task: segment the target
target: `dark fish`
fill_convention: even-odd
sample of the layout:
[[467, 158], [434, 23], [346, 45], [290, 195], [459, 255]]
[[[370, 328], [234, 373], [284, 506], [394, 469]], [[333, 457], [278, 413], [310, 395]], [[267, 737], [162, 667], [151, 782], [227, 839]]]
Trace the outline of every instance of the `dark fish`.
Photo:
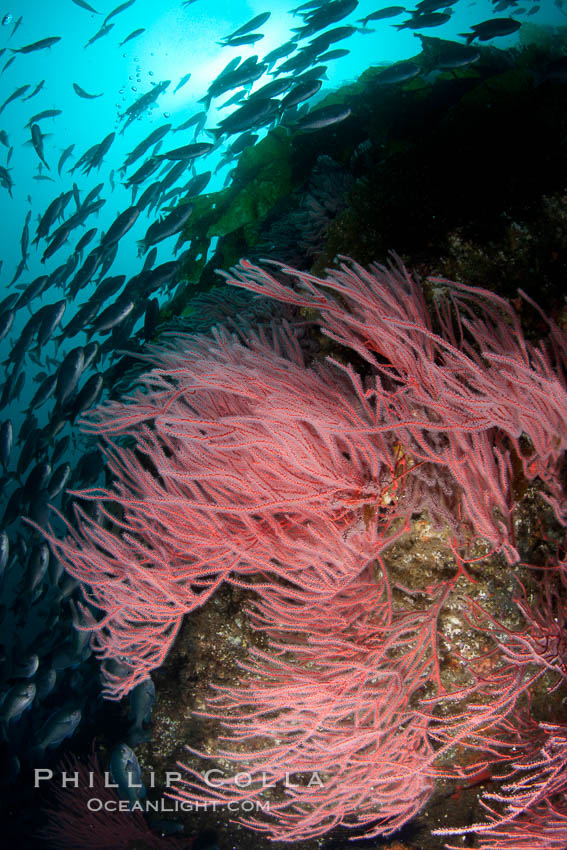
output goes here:
[[47, 492], [49, 499], [54, 499], [65, 487], [71, 475], [71, 466], [67, 461], [55, 469], [49, 480], [47, 488]]
[[155, 699], [155, 685], [150, 677], [141, 682], [130, 692], [129, 701], [130, 706], [128, 720], [132, 724], [132, 728], [141, 732], [145, 724], [149, 724], [151, 720], [151, 714]]
[[82, 455], [80, 460], [75, 469], [75, 475], [81, 484], [91, 483], [97, 480], [100, 474], [101, 454], [97, 448]]
[[153, 291], [161, 288], [170, 283], [175, 276], [179, 268], [179, 261], [169, 261], [159, 265], [148, 274], [146, 282], [149, 291]]
[[28, 412], [41, 405], [53, 395], [57, 382], [57, 374], [47, 375], [40, 385], [32, 398], [28, 407]]
[[99, 246], [98, 250], [101, 256], [99, 273], [100, 271], [100, 278], [104, 277], [114, 262], [118, 249], [118, 241], [109, 246]]
[[62, 114], [62, 110], [58, 109], [49, 109], [41, 112], [33, 116], [26, 124], [26, 128], [31, 128], [32, 124], [36, 123], [43, 119], [56, 117], [61, 114]]
[[295, 78], [291, 76], [273, 80], [265, 84], [248, 96], [247, 101], [274, 97], [286, 91], [295, 83]]
[[171, 128], [171, 124], [169, 123], [157, 128], [153, 131], [132, 150], [128, 155], [121, 170], [124, 170], [131, 165], [146, 152], [148, 148], [160, 141], [167, 133]]
[[[100, 253], [98, 248], [91, 251], [69, 284], [67, 291], [70, 298], [74, 298], [83, 286], [90, 282], [100, 263]], [[69, 327], [74, 323], [72, 319], [65, 329], [66, 333]], [[79, 310], [76, 316], [81, 315]], [[82, 329], [80, 326], [78, 330]]]
[[420, 66], [415, 63], [408, 60], [396, 63], [390, 66], [378, 74], [376, 80], [379, 85], [389, 85], [408, 81], [414, 78], [419, 74], [421, 70]]
[[251, 83], [260, 78], [264, 73], [268, 66], [247, 61], [239, 67], [229, 72], [222, 72], [210, 85], [206, 95], [198, 101], [205, 103], [207, 110], [212, 99], [241, 86]]
[[[17, 310], [27, 305], [35, 298], [40, 296], [49, 282], [49, 275], [40, 275], [31, 282], [21, 294], [15, 306]], [[19, 342], [24, 335], [23, 330], [22, 333]]]
[[450, 70], [470, 65], [479, 60], [481, 53], [477, 48], [457, 44], [452, 47], [444, 48], [439, 54], [436, 63], [436, 67], [443, 70]]
[[83, 0], [72, 0], [73, 3], [79, 7], [94, 14], [101, 14]]
[[[312, 52], [304, 51], [292, 56], [270, 73], [276, 76], [282, 73], [298, 73], [308, 68], [312, 64], [314, 56]], [[326, 46], [321, 46], [322, 51], [326, 49]]]
[[23, 388], [25, 381], [26, 377], [26, 373], [23, 371], [18, 374], [16, 379], [13, 384], [12, 389], [10, 393], [10, 401], [19, 400], [21, 392]]
[[109, 33], [112, 28], [113, 28], [114, 24], [103, 24], [99, 30], [95, 34], [83, 47], [86, 48], [95, 42]]
[[[88, 217], [102, 207], [105, 203], [104, 199], [99, 199], [87, 207], [82, 207], [61, 225], [59, 229], [66, 230], [71, 230], [83, 224]], [[68, 257], [67, 262], [69, 266], [66, 276], [68, 276], [74, 271], [80, 260], [79, 255], [73, 254]]]
[[2, 463], [3, 469], [6, 471], [9, 465], [10, 457], [13, 441], [13, 429], [11, 420], [7, 418], [0, 427], [0, 463]]
[[[161, 181], [158, 180], [149, 185], [144, 191], [136, 204], [141, 213], [147, 206], [148, 210], [148, 214], [152, 206], [156, 206], [159, 200], [162, 189]], [[181, 164], [185, 167], [185, 163]]]
[[99, 143], [92, 146], [77, 161], [70, 171], [73, 172], [78, 168], [82, 168], [82, 171], [88, 175], [93, 168], [99, 169], [103, 162], [104, 157], [115, 139], [115, 133], [111, 132]]
[[364, 18], [359, 20], [365, 28], [369, 21], [376, 21], [385, 19], [396, 16], [405, 12], [406, 8], [399, 6], [389, 6], [368, 15]]
[[146, 28], [138, 28], [130, 33], [123, 41], [119, 43], [119, 47], [121, 47], [126, 43], [134, 39], [146, 31]]
[[136, 206], [131, 206], [120, 214], [115, 220], [106, 233], [101, 241], [101, 246], [108, 247], [117, 242], [131, 229], [139, 215], [140, 211]]
[[[0, 319], [0, 342], [4, 339], [10, 331], [14, 321], [15, 313], [11, 310], [3, 313]], [[19, 264], [23, 267], [23, 262]], [[20, 270], [20, 266], [18, 266], [18, 271]]]
[[243, 36], [261, 26], [268, 20], [271, 14], [270, 12], [266, 12], [257, 15], [246, 23], [230, 34], [229, 36], [223, 37], [222, 41], [226, 41], [231, 40], [236, 37]]
[[134, 310], [134, 302], [130, 300], [124, 301], [119, 300], [104, 310], [96, 319], [92, 325], [92, 332], [97, 333], [101, 333], [109, 331], [126, 319], [129, 314]]
[[22, 23], [23, 21], [23, 16], [20, 16], [16, 22], [15, 22], [11, 33], [9, 37], [11, 39], [15, 34]]
[[182, 77], [177, 85], [173, 91], [173, 95], [174, 94], [179, 90], [187, 83], [191, 76], [191, 73], [187, 73]]
[[265, 36], [261, 33], [252, 33], [254, 34], [239, 36], [234, 38], [229, 41], [222, 42], [217, 42], [220, 46], [224, 46], [235, 47], [247, 45], [253, 45]]
[[37, 84], [36, 88], [33, 90], [31, 94], [26, 96], [23, 100], [23, 101], [27, 101], [32, 98], [36, 95], [43, 89], [45, 82], [45, 80], [42, 80], [41, 82]]
[[146, 181], [161, 165], [161, 157], [151, 157], [144, 162], [124, 184], [127, 187], [135, 187]]
[[207, 112], [203, 110], [203, 111], [196, 113], [187, 120], [181, 125], [173, 130], [173, 132], [181, 131], [187, 129], [192, 126], [195, 126], [201, 129], [196, 129], [195, 136], [203, 128], [206, 122], [207, 118]]
[[553, 79], [564, 83], [567, 79], [567, 56], [562, 56], [547, 63], [546, 63], [540, 76], [540, 82], [546, 80]]
[[162, 160], [190, 160], [206, 154], [212, 150], [214, 146], [212, 143], [204, 143], [199, 143], [189, 144], [166, 152], [158, 155], [157, 159]]
[[143, 240], [138, 243], [142, 253], [145, 253], [149, 247], [181, 231], [187, 222], [192, 213], [193, 209], [192, 204], [182, 204], [176, 208], [163, 219], [155, 221], [148, 229]]
[[126, 0], [128, 1], [121, 4], [108, 14], [104, 20], [104, 25], [113, 17], [124, 11], [128, 8], [134, 4], [135, 0]]
[[340, 58], [342, 58], [350, 54], [350, 50], [344, 49], [335, 49], [324, 53], [320, 55], [318, 59], [323, 62], [328, 62]]
[[23, 53], [25, 54], [49, 48], [62, 39], [59, 37], [48, 37], [18, 49], [10, 48], [13, 53]]
[[69, 644], [62, 644], [54, 651], [51, 657], [51, 663], [54, 670], [59, 673], [65, 670], [75, 668], [80, 664], [80, 659], [77, 655], [73, 646]]
[[469, 45], [473, 40], [477, 38], [481, 41], [485, 41], [497, 37], [502, 37], [516, 32], [520, 28], [521, 23], [511, 18], [494, 18], [471, 27], [473, 33], [462, 33], [461, 36], [465, 38]]
[[324, 0], [309, 0], [301, 5], [290, 10], [291, 13], [294, 17], [297, 13], [301, 13], [300, 14], [306, 10], [312, 10], [321, 7], [323, 4]]
[[[35, 675], [39, 667], [39, 656], [35, 653], [23, 658], [15, 664], [12, 673], [12, 678], [30, 678]], [[28, 584], [26, 587], [26, 591], [33, 592], [34, 588]]]
[[10, 310], [14, 306], [18, 299], [18, 294], [13, 292], [6, 296], [0, 303], [0, 313], [6, 310]]
[[44, 700], [53, 690], [55, 686], [57, 676], [56, 671], [51, 668], [41, 671], [36, 678], [37, 692], [37, 700]]
[[84, 352], [82, 346], [72, 350], [66, 355], [57, 372], [56, 398], [62, 406], [69, 399], [77, 384], [84, 367]]
[[20, 87], [15, 90], [0, 106], [0, 114], [7, 105], [22, 96], [27, 90], [30, 86], [27, 84]]
[[99, 97], [103, 96], [103, 93], [97, 94], [90, 94], [77, 84], [73, 82], [73, 88], [78, 96], [87, 99], [95, 99]]
[[48, 169], [50, 168], [44, 157], [43, 144], [44, 134], [42, 134], [38, 124], [32, 124], [31, 129], [31, 137], [33, 146], [38, 156], [41, 161]]
[[294, 124], [294, 129], [306, 131], [311, 130], [316, 130], [336, 124], [346, 119], [351, 113], [351, 108], [337, 104], [331, 106], [323, 107], [313, 110]]
[[42, 750], [52, 747], [57, 747], [68, 737], [72, 736], [80, 722], [82, 717], [81, 711], [78, 709], [71, 710], [67, 709], [62, 709], [55, 712], [45, 723], [39, 731], [36, 742], [37, 747]]
[[0, 183], [3, 187], [7, 189], [11, 197], [13, 198], [12, 189], [14, 184], [10, 176], [7, 168], [0, 166]]
[[122, 134], [125, 131], [126, 127], [142, 114], [156, 101], [159, 96], [170, 84], [171, 80], [165, 80], [157, 84], [149, 91], [136, 100], [120, 117], [122, 119], [126, 118], [126, 121], [121, 131]]
[[0, 534], [0, 577], [1, 577], [8, 563], [9, 557], [10, 547], [10, 543], [9, 538], [7, 533], [4, 529]]
[[81, 306], [67, 324], [62, 333], [62, 337], [69, 339], [75, 336], [79, 333], [83, 331], [86, 325], [90, 324], [96, 315], [98, 308], [98, 304], [88, 302]]
[[18, 720], [22, 713], [31, 706], [36, 694], [36, 687], [34, 683], [18, 683], [11, 688], [5, 698], [1, 709], [2, 719], [7, 723], [14, 720]]
[[153, 247], [148, 253], [144, 261], [143, 267], [143, 271], [150, 270], [153, 266], [155, 262], [157, 255], [157, 248]]
[[282, 110], [298, 104], [308, 99], [318, 92], [321, 87], [322, 83], [320, 80], [314, 80], [311, 82], [304, 82], [297, 85], [281, 100], [280, 105]]
[[79, 240], [75, 248], [75, 252], [81, 254], [85, 248], [90, 242], [94, 237], [97, 231], [97, 228], [92, 228], [85, 233]]
[[[50, 557], [50, 552], [49, 547], [45, 542], [34, 547], [30, 555], [28, 566], [27, 584], [26, 589], [32, 594], [39, 586], [43, 580], [48, 568]], [[44, 482], [41, 487], [45, 487]]]
[[298, 33], [299, 37], [303, 38], [313, 34], [342, 19], [355, 10], [358, 4], [357, 0], [331, 0], [307, 16], [306, 23], [303, 27], [293, 29], [293, 31]]
[[102, 376], [98, 374], [94, 374], [88, 380], [82, 388], [77, 394], [70, 406], [70, 415], [73, 420], [98, 402], [100, 398], [104, 384]]
[[83, 201], [81, 207], [87, 207], [94, 202], [104, 187], [104, 183], [100, 183], [95, 186], [88, 194]]
[[51, 458], [53, 466], [62, 458], [66, 451], [68, 447], [70, 440], [70, 436], [65, 434], [55, 445]]
[[[51, 465], [48, 463], [40, 462], [33, 467], [29, 474], [23, 487], [23, 497], [27, 500], [32, 498], [36, 492], [44, 488], [48, 481], [52, 471]], [[48, 546], [46, 551], [49, 552]]]
[[[22, 506], [22, 488], [18, 487], [11, 495], [6, 506], [3, 516], [2, 523], [7, 526], [20, 517]], [[27, 446], [24, 443], [24, 448]]]
[[348, 38], [357, 32], [357, 28], [350, 26], [339, 26], [327, 31], [312, 39], [305, 51], [307, 56], [314, 54], [317, 56], [328, 49], [330, 45], [344, 39]]
[[95, 361], [98, 355], [100, 349], [99, 342], [94, 341], [87, 344], [84, 348], [85, 363], [84, 364], [84, 370], [88, 369]]
[[297, 41], [291, 40], [271, 51], [262, 58], [262, 63], [267, 64], [269, 71], [271, 68], [275, 62], [282, 58], [286, 57], [297, 49]]
[[52, 226], [63, 210], [64, 202], [64, 194], [62, 194], [53, 199], [42, 216], [40, 218], [34, 240], [34, 244], [38, 244], [40, 239], [47, 237]]
[[39, 326], [37, 333], [37, 345], [40, 350], [50, 338], [53, 332], [59, 325], [65, 312], [66, 306], [66, 301], [62, 299], [57, 302], [47, 305], [43, 308]]
[[421, 0], [416, 5], [416, 11], [411, 14], [420, 14], [433, 12], [442, 9], [446, 10], [457, 2], [457, 0]]
[[417, 30], [425, 28], [430, 28], [442, 25], [451, 19], [451, 12], [438, 13], [440, 12], [432, 12], [430, 13], [418, 15], [400, 24], [396, 24], [394, 25], [397, 30], [408, 29]]
[[111, 756], [110, 763], [110, 769], [111, 775], [118, 788], [119, 794], [122, 799], [128, 800], [131, 806], [144, 797], [146, 793], [145, 787], [143, 786], [141, 770], [133, 750], [124, 743], [116, 747]]
[[24, 223], [22, 231], [20, 243], [21, 247], [21, 253], [22, 259], [25, 259], [27, 255], [27, 251], [29, 244], [29, 223], [31, 215], [31, 210], [28, 210]]
[[4, 73], [10, 65], [14, 62], [16, 57], [12, 55], [7, 61], [4, 65], [2, 69], [2, 73]]
[[61, 171], [63, 167], [73, 152], [75, 145], [73, 144], [66, 148], [63, 152], [59, 158], [59, 161], [57, 165], [57, 172], [61, 177]]
[[81, 207], [80, 197], [80, 193], [77, 184], [73, 183], [72, 187], [73, 195], [77, 212], [78, 213]]
[[[28, 268], [27, 261], [30, 255], [27, 252], [21, 259], [17, 267], [11, 282], [12, 285], [19, 279], [22, 274], [24, 270]], [[2, 338], [0, 333], [0, 339]]]
[[[195, 175], [184, 187], [184, 191], [187, 193], [188, 197], [193, 197], [202, 193], [208, 184], [211, 178], [211, 170], [200, 174]], [[249, 144], [253, 144], [253, 142], [248, 141]]]
[[158, 301], [154, 298], [149, 300], [146, 309], [144, 317], [143, 332], [144, 338], [147, 342], [151, 340], [155, 332], [159, 319], [160, 310]]
[[219, 126], [215, 129], [214, 133], [217, 138], [224, 133], [231, 134], [255, 128], [268, 122], [272, 118], [279, 107], [279, 101], [267, 98], [247, 102], [241, 107], [233, 112], [226, 118], [219, 122]]

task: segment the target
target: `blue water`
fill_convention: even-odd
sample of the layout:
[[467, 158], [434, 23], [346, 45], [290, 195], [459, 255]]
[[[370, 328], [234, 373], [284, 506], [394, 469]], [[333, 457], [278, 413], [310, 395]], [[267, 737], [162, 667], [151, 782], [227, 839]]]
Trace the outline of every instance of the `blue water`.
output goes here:
[[[14, 199], [0, 186], [2, 290], [5, 295], [20, 258], [20, 238], [25, 216], [31, 204], [30, 234], [32, 239], [38, 218], [54, 197], [77, 183], [83, 199], [91, 188], [103, 181], [106, 203], [97, 218], [90, 218], [84, 227], [72, 232], [68, 243], [42, 266], [40, 261], [46, 242], [33, 249], [28, 269], [17, 282], [22, 285], [62, 264], [84, 231], [96, 225], [99, 231], [88, 252], [119, 212], [131, 204], [131, 192], [122, 186], [118, 170], [128, 152], [154, 128], [168, 120], [176, 127], [203, 106], [197, 102], [232, 56], [263, 55], [289, 39], [291, 26], [301, 26], [301, 19], [289, 13], [293, 2], [196, 2], [186, 8], [177, 0], [139, 0], [112, 20], [114, 27], [108, 35], [84, 48], [115, 4], [100, 0], [92, 5], [103, 14], [95, 16], [66, 0], [48, 4], [40, 0], [23, 0], [3, 8], [3, 16], [11, 15], [11, 22], [0, 28], [0, 47], [19, 47], [49, 36], [60, 36], [62, 40], [49, 50], [19, 55], [0, 78], [0, 102], [21, 85], [29, 84], [28, 95], [43, 78], [46, 85], [34, 99], [10, 103], [0, 116], [0, 128], [6, 131], [14, 151], [10, 163]], [[354, 80], [365, 68], [407, 58], [420, 52], [419, 36], [411, 30], [397, 31], [393, 26], [406, 18], [402, 16], [369, 24], [370, 34], [357, 33], [330, 48], [349, 48], [350, 55], [331, 63], [322, 88], [312, 104], [346, 81]], [[451, 20], [443, 26], [425, 30], [423, 34], [463, 41], [457, 34], [468, 31], [470, 26], [495, 15], [491, 2], [462, 2], [455, 4]], [[134, 275], [142, 268], [135, 244], [152, 221], [144, 213], [122, 243], [110, 274]], [[40, 121], [42, 132], [49, 134], [45, 141], [45, 156], [52, 170], [40, 169], [56, 182], [34, 180], [40, 165], [25, 125], [31, 116], [50, 107], [63, 110], [59, 117]], [[118, 133], [102, 168], [86, 178], [78, 171], [72, 176], [66, 171], [82, 153], [114, 129]], [[260, 28], [265, 37], [253, 47], [219, 47], [217, 41], [257, 14], [269, 10], [272, 17]], [[121, 113], [155, 83], [168, 78], [172, 83], [153, 108], [119, 135]], [[562, 25], [567, 19], [550, 0], [545, 0], [536, 15], [519, 14], [512, 8], [499, 14], [543, 25]], [[334, 26], [350, 24], [388, 3], [377, 0], [361, 0], [355, 12]], [[16, 421], [36, 386], [27, 378], [21, 401], [4, 412]], [[20, 311], [11, 334], [0, 345], [0, 358], [5, 359], [28, 312]], [[217, 109], [232, 92], [213, 101], [206, 126], [210, 128], [230, 111]], [[192, 142], [193, 129], [165, 138], [166, 148]], [[63, 149], [73, 142], [76, 147], [60, 179], [56, 165]], [[63, 325], [92, 292], [92, 285], [81, 291], [74, 304], [68, 304]], [[157, 264], [171, 258], [175, 236], [158, 245]], [[216, 174], [205, 191], [212, 192], [223, 185], [232, 163]], [[198, 161], [198, 172], [215, 168], [220, 151]], [[90, 93], [105, 93], [95, 100], [85, 100], [74, 94], [73, 81]], [[516, 34], [491, 42], [502, 49], [517, 44], [520, 36]], [[146, 32], [120, 48], [119, 44], [129, 33], [143, 26]], [[62, 298], [61, 290], [44, 292], [42, 305]], [[191, 79], [178, 93], [172, 93], [180, 78], [190, 71]], [[23, 21], [15, 35], [10, 38], [14, 22], [21, 14]], [[111, 191], [108, 174], [114, 169], [116, 189]], [[8, 150], [0, 147], [0, 164], [5, 164]], [[263, 77], [254, 84], [254, 91], [272, 77]], [[1, 67], [11, 55], [7, 50], [0, 58]], [[73, 346], [83, 343], [81, 335], [72, 341]], [[526, 0], [526, 13], [536, 4]], [[56, 354], [52, 343], [44, 353]]]
[[[44, 79], [44, 88], [31, 100], [9, 103], [0, 115], [0, 130], [7, 133], [12, 152], [9, 166], [14, 198], [0, 185], [0, 299], [63, 264], [85, 231], [96, 226], [99, 232], [84, 252], [86, 256], [121, 211], [132, 205], [132, 192], [122, 184], [151, 154], [151, 148], [121, 177], [119, 170], [128, 153], [154, 129], [169, 121], [176, 128], [204, 106], [198, 101], [232, 57], [263, 56], [291, 38], [292, 28], [301, 26], [301, 18], [289, 13], [294, 0], [244, 2], [199, 0], [185, 8], [179, 0], [139, 0], [113, 19], [111, 33], [85, 48], [119, 0], [93, 0], [92, 5], [103, 14], [93, 15], [69, 0], [22, 0], [0, 7], [0, 51], [0, 72], [12, 54], [16, 58], [0, 77], [0, 104], [20, 86], [30, 84], [26, 96]], [[29, 528], [18, 521], [9, 528], [10, 545], [14, 553], [9, 581], [2, 585], [1, 607], [13, 609], [9, 615], [2, 613], [4, 632], [0, 634], [0, 648], [8, 655], [37, 650], [41, 656], [40, 672], [49, 667], [51, 654], [59, 647], [66, 647], [72, 632], [66, 599], [61, 602], [61, 614], [46, 592], [37, 605], [25, 591], [27, 545], [32, 546]], [[349, 56], [330, 62], [322, 88], [310, 102], [311, 107], [336, 88], [356, 79], [368, 67], [385, 65], [417, 55], [422, 47], [416, 32], [394, 28], [408, 16], [370, 23], [367, 29], [329, 47], [350, 50]], [[68, 242], [42, 265], [41, 260], [47, 241], [32, 246], [38, 220], [55, 197], [77, 185], [81, 200], [101, 181], [105, 206], [71, 234]], [[424, 35], [465, 42], [459, 34], [468, 32], [472, 26], [497, 15], [548, 27], [567, 25], [567, 0], [564, 14], [559, 3], [543, 0], [536, 14], [528, 14], [537, 4], [531, 0], [499, 13], [489, 0], [460, 0], [452, 8], [452, 18], [440, 27], [423, 30]], [[14, 474], [20, 449], [16, 436], [27, 406], [38, 385], [33, 379], [42, 367], [49, 373], [67, 350], [86, 343], [87, 334], [79, 334], [57, 348], [53, 339], [41, 351], [41, 368], [27, 357], [23, 366], [27, 378], [20, 399], [12, 402], [0, 413], [0, 423], [8, 417], [13, 421], [15, 443], [2, 501], [21, 483]], [[137, 244], [158, 214], [142, 214], [123, 240], [109, 274], [131, 277], [140, 272], [144, 260], [138, 254]], [[52, 704], [59, 706], [71, 695], [92, 704], [99, 687], [92, 670], [72, 669], [60, 675]], [[0, 344], [0, 363], [4, 363], [33, 311], [64, 298], [64, 290], [51, 288], [29, 306], [17, 312], [12, 330]], [[222, 47], [217, 42], [256, 15], [270, 10], [271, 18], [259, 28], [265, 37], [254, 46]], [[70, 174], [68, 170], [86, 150], [114, 131], [117, 135], [99, 171]], [[47, 717], [45, 706], [36, 704], [11, 734], [14, 752], [23, 751]], [[121, 132], [126, 108], [163, 79], [172, 83], [155, 105]], [[32, 115], [48, 109], [61, 109], [59, 117], [40, 121], [48, 170], [42, 166], [30, 141], [30, 130], [25, 127]], [[14, 286], [9, 286], [20, 260], [20, 239], [26, 215], [31, 209], [29, 266]], [[397, 4], [403, 0], [360, 0], [357, 10], [331, 27], [350, 25], [383, 6]], [[197, 172], [214, 171], [226, 146], [236, 141], [233, 135], [217, 150], [195, 162]], [[230, 91], [213, 101], [205, 126], [211, 130], [231, 110], [218, 108], [234, 93]], [[51, 49], [15, 55], [9, 51], [51, 36], [62, 37]], [[89, 444], [77, 441], [78, 426], [66, 425], [63, 433], [73, 434], [74, 445], [61, 460], [75, 463]], [[96, 287], [94, 280], [68, 305], [61, 325], [65, 326]], [[162, 151], [193, 142], [193, 128], [165, 137]], [[216, 172], [204, 192], [218, 191], [230, 178], [233, 161]], [[178, 236], [159, 242], [155, 266], [171, 259]], [[521, 44], [523, 30], [487, 43], [505, 50]], [[47, 424], [56, 404], [52, 398], [35, 411], [41, 426]], [[60, 177], [56, 170], [62, 151], [73, 143], [75, 148]], [[72, 83], [102, 97], [87, 101], [75, 94]], [[141, 26], [145, 33], [120, 48], [119, 43]], [[7, 166], [9, 150], [0, 144], [0, 165]], [[174, 95], [176, 84], [189, 72], [190, 81]], [[95, 367], [103, 373], [113, 362], [108, 357]], [[253, 92], [273, 78], [267, 75], [254, 83]], [[0, 680], [0, 704], [10, 683]], [[61, 578], [52, 578], [45, 584], [52, 591]], [[186, 183], [192, 170], [189, 166], [178, 182]], [[171, 294], [160, 292], [157, 296], [163, 305]], [[12, 37], [14, 23], [22, 15], [22, 23]], [[203, 131], [198, 141], [213, 140]], [[71, 199], [66, 215], [76, 211]], [[43, 181], [33, 179], [41, 174], [52, 179]], [[467, 161], [462, 161], [462, 174], [467, 174]], [[79, 386], [95, 371], [92, 367]]]

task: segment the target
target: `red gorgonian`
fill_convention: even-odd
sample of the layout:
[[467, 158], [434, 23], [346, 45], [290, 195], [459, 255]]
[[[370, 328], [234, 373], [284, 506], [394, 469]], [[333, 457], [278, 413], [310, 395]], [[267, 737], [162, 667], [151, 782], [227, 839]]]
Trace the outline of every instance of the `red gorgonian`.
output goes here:
[[[538, 345], [526, 341], [517, 313], [507, 301], [488, 291], [441, 280], [432, 281], [430, 310], [422, 291], [399, 262], [366, 270], [349, 260], [323, 279], [274, 263], [274, 274], [245, 261], [225, 276], [231, 284], [317, 312], [319, 329], [333, 342], [333, 356], [306, 364], [294, 327], [215, 329], [211, 336], [177, 335], [147, 353], [153, 368], [141, 378], [140, 390], [122, 402], [110, 402], [85, 419], [84, 426], [102, 437], [114, 485], [75, 494], [99, 504], [99, 523], [78, 506], [66, 540], [49, 539], [68, 571], [82, 583], [85, 599], [79, 628], [92, 630], [92, 645], [102, 658], [105, 695], [119, 700], [164, 660], [185, 614], [206, 602], [223, 581], [251, 588], [252, 623], [269, 636], [269, 651], [253, 651], [240, 683], [218, 689], [208, 716], [221, 716], [228, 732], [224, 756], [250, 773], [253, 785], [243, 790], [231, 780], [211, 789], [197, 770], [177, 793], [183, 799], [236, 801], [265, 795], [265, 780], [275, 789], [269, 818], [243, 820], [275, 839], [300, 840], [319, 835], [336, 825], [367, 828], [366, 835], [391, 834], [425, 805], [439, 776], [472, 776], [488, 764], [524, 764], [517, 752], [532, 739], [521, 734], [520, 718], [535, 682], [563, 687], [563, 663], [554, 647], [563, 646], [564, 590], [546, 590], [543, 596], [560, 618], [560, 627], [519, 599], [516, 609], [526, 628], [499, 627], [478, 606], [469, 608], [468, 626], [493, 643], [487, 659], [463, 659], [463, 685], [449, 689], [441, 670], [438, 624], [446, 602], [468, 576], [466, 565], [475, 540], [481, 539], [510, 566], [521, 560], [513, 525], [518, 479], [537, 483], [559, 526], [567, 523], [561, 467], [567, 442], [567, 335], [549, 319], [547, 340]], [[451, 578], [413, 593], [415, 605], [399, 604], [413, 592], [391, 578], [383, 554], [410, 529], [414, 515], [426, 511], [434, 527], [446, 529], [457, 565]], [[484, 834], [530, 817], [531, 805], [516, 806], [520, 785], [491, 798], [511, 811], [489, 810], [491, 820], [478, 828]], [[563, 786], [544, 783], [532, 810], [537, 819], [551, 806], [565, 832]], [[288, 772], [299, 775], [315, 770], [323, 784], [279, 788]], [[477, 755], [449, 769], [444, 759], [459, 746]]]

